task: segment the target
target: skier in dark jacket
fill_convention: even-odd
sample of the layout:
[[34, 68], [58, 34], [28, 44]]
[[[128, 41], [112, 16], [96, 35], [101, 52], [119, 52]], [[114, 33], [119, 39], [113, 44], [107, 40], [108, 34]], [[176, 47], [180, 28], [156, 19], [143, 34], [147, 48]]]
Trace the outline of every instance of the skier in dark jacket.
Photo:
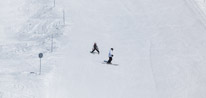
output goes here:
[[100, 53], [98, 47], [96, 43], [94, 43], [93, 47], [93, 51], [92, 49], [91, 53], [94, 53], [95, 49], [98, 53], [99, 54]]
[[110, 52], [109, 50], [109, 54], [108, 57], [109, 55], [109, 60], [106, 62], [109, 64], [111, 64], [112, 59], [113, 55], [113, 50], [115, 49], [111, 48]]

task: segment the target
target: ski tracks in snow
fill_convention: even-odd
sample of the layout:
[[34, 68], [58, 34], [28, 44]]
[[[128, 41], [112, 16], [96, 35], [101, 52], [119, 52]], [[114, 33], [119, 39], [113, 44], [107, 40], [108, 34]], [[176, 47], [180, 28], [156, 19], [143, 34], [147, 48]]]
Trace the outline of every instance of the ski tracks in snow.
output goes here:
[[[49, 54], [51, 46], [51, 35], [53, 34], [54, 41], [55, 45], [54, 50], [58, 47], [58, 39], [62, 34], [61, 28], [63, 28], [62, 21], [61, 16], [62, 18], [62, 12], [58, 9], [48, 6], [47, 3], [33, 3], [33, 1], [28, 1], [28, 5], [35, 5], [35, 9], [30, 6], [30, 8], [24, 8], [30, 11], [28, 21], [22, 27], [19, 31], [16, 31], [16, 42], [6, 43], [0, 45], [0, 50], [1, 54], [0, 58], [1, 64], [0, 69], [1, 67], [0, 74], [0, 98], [45, 98], [47, 91], [44, 91], [48, 89], [50, 75], [48, 74], [52, 71], [54, 64], [55, 66], [52, 56], [54, 55]], [[38, 53], [43, 52], [47, 58], [44, 58], [42, 62], [42, 76], [38, 75], [39, 71], [39, 64]], [[32, 10], [36, 10], [33, 12], [32, 14]], [[27, 7], [29, 6], [24, 6]]]
[[198, 2], [198, 0], [184, 0], [186, 5], [187, 5], [188, 9], [189, 7], [191, 11], [195, 14], [197, 14], [195, 15], [199, 18], [197, 18], [200, 23], [205, 27], [205, 31], [206, 29], [206, 11], [205, 13], [206, 10], [202, 8], [201, 7], [201, 6]]

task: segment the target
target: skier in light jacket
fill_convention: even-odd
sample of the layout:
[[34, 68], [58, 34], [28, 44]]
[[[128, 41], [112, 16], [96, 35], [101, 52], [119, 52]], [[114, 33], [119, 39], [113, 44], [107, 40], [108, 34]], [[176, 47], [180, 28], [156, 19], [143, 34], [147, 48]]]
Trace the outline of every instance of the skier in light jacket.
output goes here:
[[115, 49], [111, 48], [110, 52], [109, 50], [109, 54], [108, 57], [109, 55], [109, 60], [107, 62], [108, 64], [112, 64], [111, 63], [113, 56], [113, 50]]

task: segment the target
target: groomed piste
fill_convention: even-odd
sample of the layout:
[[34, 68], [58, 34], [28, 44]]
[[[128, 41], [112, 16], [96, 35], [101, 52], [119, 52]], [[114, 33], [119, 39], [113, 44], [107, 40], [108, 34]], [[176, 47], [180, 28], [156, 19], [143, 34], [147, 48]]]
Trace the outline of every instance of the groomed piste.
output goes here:
[[[206, 36], [205, 13], [204, 2], [199, 0], [7, 0], [0, 3], [0, 54], [0, 98], [206, 98], [206, 75]], [[114, 66], [110, 64], [102, 64], [104, 60], [108, 60], [108, 53], [112, 47], [114, 50], [112, 63], [119, 66]], [[94, 43], [97, 43], [100, 54], [90, 54]], [[41, 75], [39, 75], [39, 62], [38, 53], [43, 53], [43, 57], [41, 60]]]

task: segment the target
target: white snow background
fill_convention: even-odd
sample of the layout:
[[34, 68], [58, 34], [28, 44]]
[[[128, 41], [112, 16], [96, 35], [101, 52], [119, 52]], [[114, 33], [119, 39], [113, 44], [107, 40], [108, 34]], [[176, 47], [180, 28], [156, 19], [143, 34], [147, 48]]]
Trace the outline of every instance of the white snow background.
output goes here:
[[[0, 5], [0, 93], [0, 98], [206, 98], [206, 33], [205, 17], [206, 9], [206, 2], [203, 0], [55, 0], [55, 5], [53, 0], [1, 0]], [[114, 48], [114, 57], [112, 62], [120, 65], [116, 66], [101, 63], [105, 60], [108, 60], [108, 53], [110, 48]], [[95, 41], [99, 47], [101, 54], [89, 54]], [[39, 72], [40, 59], [38, 57], [38, 53], [43, 53], [41, 76]], [[51, 50], [52, 38], [53, 36], [53, 51]]]

